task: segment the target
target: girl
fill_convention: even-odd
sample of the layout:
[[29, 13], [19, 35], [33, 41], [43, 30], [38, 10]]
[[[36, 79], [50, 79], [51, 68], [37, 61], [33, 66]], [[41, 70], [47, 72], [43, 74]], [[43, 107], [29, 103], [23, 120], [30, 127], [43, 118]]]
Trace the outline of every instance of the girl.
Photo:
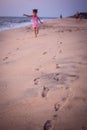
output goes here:
[[31, 17], [32, 18], [33, 26], [35, 34], [35, 37], [37, 37], [37, 35], [39, 32], [39, 22], [42, 23], [40, 19], [37, 15], [38, 11], [37, 9], [33, 9], [33, 15], [29, 15], [25, 14], [23, 16]]

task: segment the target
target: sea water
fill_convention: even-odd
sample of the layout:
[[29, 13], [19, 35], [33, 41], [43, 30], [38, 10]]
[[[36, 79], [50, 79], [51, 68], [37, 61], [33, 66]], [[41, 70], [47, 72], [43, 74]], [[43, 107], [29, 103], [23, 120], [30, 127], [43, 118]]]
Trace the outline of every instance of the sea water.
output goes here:
[[[2, 31], [12, 29], [18, 28], [22, 27], [29, 26], [32, 24], [31, 18], [25, 17], [0, 17], [0, 31]], [[41, 20], [44, 21], [51, 19], [55, 19], [51, 17], [41, 17]]]

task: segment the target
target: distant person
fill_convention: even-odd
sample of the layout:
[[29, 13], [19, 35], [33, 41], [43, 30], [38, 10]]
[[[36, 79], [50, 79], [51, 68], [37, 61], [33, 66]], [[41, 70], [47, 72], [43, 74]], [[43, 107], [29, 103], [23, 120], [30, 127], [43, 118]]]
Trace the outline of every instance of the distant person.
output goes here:
[[75, 18], [78, 19], [80, 18], [80, 15], [78, 11], [77, 11], [75, 15]]
[[32, 18], [32, 21], [35, 34], [35, 36], [36, 38], [39, 32], [39, 22], [42, 23], [40, 19], [37, 15], [38, 11], [37, 9], [33, 9], [33, 14], [31, 15], [24, 14], [22, 15], [28, 17]]
[[61, 20], [63, 17], [61, 13], [60, 18]]

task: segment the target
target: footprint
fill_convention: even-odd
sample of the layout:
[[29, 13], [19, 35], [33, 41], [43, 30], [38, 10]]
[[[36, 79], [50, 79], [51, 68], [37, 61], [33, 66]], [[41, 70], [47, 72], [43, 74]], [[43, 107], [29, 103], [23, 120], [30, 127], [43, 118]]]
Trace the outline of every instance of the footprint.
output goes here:
[[55, 60], [56, 58], [56, 56], [52, 56], [54, 57], [51, 59]]
[[59, 64], [56, 64], [56, 69], [59, 69], [60, 68]]
[[62, 44], [62, 42], [59, 43]]
[[68, 105], [67, 108], [69, 110], [70, 110], [74, 107], [72, 105]]
[[3, 61], [7, 60], [8, 58], [9, 57], [5, 57], [4, 59], [3, 57]]
[[38, 85], [38, 80], [41, 78], [36, 78], [32, 81], [34, 81], [34, 85]]
[[8, 52], [8, 55], [12, 54], [10, 53], [12, 52]]
[[64, 33], [63, 29], [61, 32], [62, 33]]
[[56, 73], [56, 76], [59, 76], [59, 73]]
[[34, 70], [38, 71], [41, 69], [37, 68]]
[[53, 79], [57, 81], [57, 83], [60, 79], [59, 78], [59, 73], [57, 73]]
[[64, 105], [67, 99], [67, 97], [64, 97], [63, 99], [62, 97], [61, 104], [59, 103], [54, 104], [54, 107], [55, 111], [61, 110], [59, 109], [62, 108]]
[[56, 114], [52, 116], [52, 120], [47, 120], [44, 125], [43, 130], [55, 130], [55, 125], [58, 118], [58, 115]]
[[58, 117], [58, 115], [56, 113], [54, 116], [53, 114], [53, 118], [55, 121]]
[[43, 51], [43, 55], [46, 55], [47, 54], [46, 50], [44, 53]]
[[58, 82], [59, 80], [59, 78], [57, 77], [52, 78]]
[[62, 53], [62, 50], [60, 50], [59, 53]]
[[43, 89], [42, 93], [42, 97], [46, 97], [49, 90], [50, 89], [44, 86]]
[[72, 32], [72, 30], [70, 29], [67, 31]]
[[58, 48], [59, 50], [60, 46], [58, 43]]
[[83, 125], [82, 130], [86, 130], [86, 127], [84, 126]]
[[68, 90], [69, 88], [67, 85], [65, 89]]
[[51, 120], [47, 120], [44, 125], [43, 128], [43, 130], [50, 130], [51, 126], [52, 128], [52, 124]]
[[56, 112], [57, 111], [60, 109], [61, 105], [58, 103], [54, 104], [54, 108]]
[[67, 99], [67, 97], [63, 97], [62, 100], [64, 103]]
[[19, 50], [19, 48], [16, 48], [16, 50]]

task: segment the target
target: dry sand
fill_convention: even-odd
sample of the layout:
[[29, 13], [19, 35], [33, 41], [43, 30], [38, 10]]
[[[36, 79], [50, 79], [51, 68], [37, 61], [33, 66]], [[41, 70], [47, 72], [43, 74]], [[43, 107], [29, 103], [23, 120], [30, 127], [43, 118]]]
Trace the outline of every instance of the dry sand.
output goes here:
[[34, 38], [33, 32], [30, 27], [28, 27], [6, 31], [0, 32], [0, 130], [87, 130], [87, 20], [77, 21], [74, 19], [65, 19], [59, 20], [58, 19], [54, 20], [48, 21], [41, 25], [40, 33], [38, 38]]

